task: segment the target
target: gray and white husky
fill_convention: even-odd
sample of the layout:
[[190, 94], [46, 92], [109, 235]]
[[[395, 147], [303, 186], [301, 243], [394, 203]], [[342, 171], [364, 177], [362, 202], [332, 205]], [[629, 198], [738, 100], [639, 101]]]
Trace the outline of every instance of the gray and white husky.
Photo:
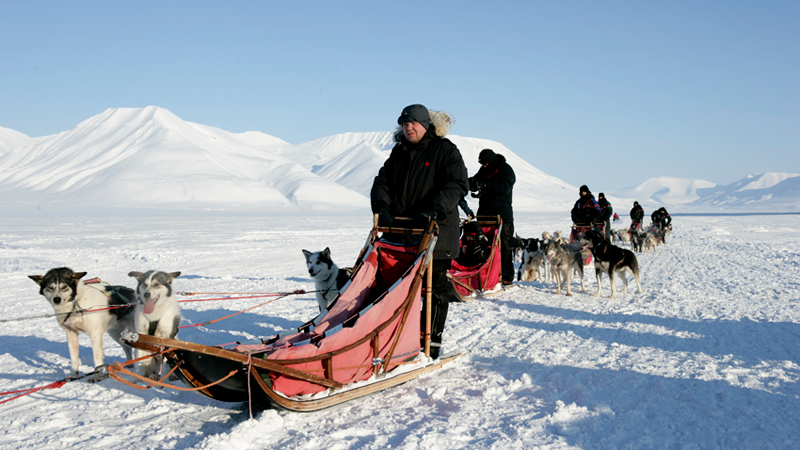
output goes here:
[[[152, 270], [144, 273], [132, 271], [128, 275], [137, 279], [138, 283], [136, 291], [137, 301], [135, 313], [135, 329], [137, 333], [172, 339], [177, 335], [181, 316], [179, 303], [173, 294], [172, 281], [179, 276], [180, 272], [167, 273]], [[141, 375], [155, 380], [159, 379], [162, 359], [160, 355], [137, 364]], [[137, 359], [153, 353], [145, 350], [136, 349]]]
[[330, 248], [326, 247], [323, 251], [311, 252], [304, 249], [302, 251], [305, 257], [309, 275], [315, 280], [316, 297], [319, 305], [320, 311], [326, 310], [332, 300], [334, 300], [342, 288], [346, 285], [349, 280], [348, 269], [341, 269], [332, 261]]
[[566, 244], [553, 240], [548, 243], [545, 249], [546, 260], [551, 264], [557, 286], [556, 294], [561, 294], [562, 285], [566, 284], [566, 296], [572, 296], [570, 284], [572, 268], [576, 270], [580, 277], [582, 291], [586, 292], [584, 280], [583, 263], [583, 258], [581, 254], [582, 246], [579, 242], [575, 242]]
[[[78, 377], [80, 364], [78, 332], [89, 334], [91, 342], [95, 369], [104, 366], [103, 334], [107, 332], [109, 336], [122, 346], [128, 361], [132, 358], [132, 349], [120, 340], [120, 336], [123, 331], [133, 329], [134, 323], [133, 305], [131, 301], [133, 297], [131, 289], [119, 286], [105, 286], [99, 282], [81, 281], [87, 272], [74, 272], [68, 267], [50, 269], [45, 275], [30, 275], [29, 277], [40, 286], [39, 293], [46, 298], [54, 309], [58, 323], [66, 332], [71, 364], [71, 377]], [[100, 378], [96, 376], [92, 381], [96, 381]]]

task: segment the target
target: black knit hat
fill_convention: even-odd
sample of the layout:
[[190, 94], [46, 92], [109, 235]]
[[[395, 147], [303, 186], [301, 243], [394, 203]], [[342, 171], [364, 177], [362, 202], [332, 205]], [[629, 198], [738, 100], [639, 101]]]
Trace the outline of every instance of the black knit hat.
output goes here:
[[424, 106], [420, 104], [413, 104], [405, 107], [397, 121], [397, 123], [401, 125], [407, 122], [417, 122], [424, 126], [427, 130], [430, 125], [430, 119], [429, 110]]
[[497, 155], [490, 149], [483, 149], [479, 154], [478, 160], [481, 165], [493, 163], [496, 159]]
[[591, 192], [588, 187], [587, 185], [583, 185], [579, 188], [579, 192], [586, 192], [587, 194], [591, 194]]
[[600, 192], [602, 193], [599, 193], [598, 198], [605, 198], [605, 197], [604, 193]]

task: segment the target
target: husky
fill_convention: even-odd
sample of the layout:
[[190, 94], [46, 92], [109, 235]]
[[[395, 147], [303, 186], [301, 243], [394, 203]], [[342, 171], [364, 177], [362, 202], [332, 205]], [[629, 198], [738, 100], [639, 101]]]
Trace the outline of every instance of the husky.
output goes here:
[[[73, 272], [70, 268], [62, 267], [49, 270], [45, 275], [30, 275], [29, 277], [41, 287], [39, 293], [47, 299], [54, 309], [58, 323], [66, 332], [71, 364], [71, 378], [78, 377], [80, 364], [78, 332], [89, 334], [92, 347], [94, 368], [99, 370], [104, 364], [103, 334], [107, 332], [109, 336], [122, 346], [128, 361], [132, 358], [132, 349], [120, 339], [121, 333], [127, 329], [133, 329], [134, 324], [133, 303], [133, 291], [121, 286], [107, 286], [100, 284], [99, 280], [80, 281], [87, 272]], [[99, 381], [100, 377], [96, 374], [92, 381]]]
[[614, 234], [618, 242], [625, 244], [630, 244], [631, 242], [631, 235], [630, 231], [624, 229], [620, 229], [618, 230], [614, 230]]
[[642, 251], [645, 252], [650, 251], [648, 250], [652, 248], [655, 253], [657, 251], [658, 241], [659, 243], [657, 236], [649, 231], [642, 236]]
[[[137, 301], [135, 313], [135, 329], [137, 333], [172, 339], [177, 335], [181, 316], [181, 311], [177, 299], [173, 296], [172, 281], [179, 276], [180, 272], [167, 273], [152, 270], [144, 273], [132, 271], [127, 275], [137, 279], [138, 283], [136, 291]], [[140, 375], [156, 380], [160, 377], [162, 359], [160, 355], [138, 363]], [[136, 353], [137, 359], [153, 354], [145, 350], [137, 349]]]
[[631, 234], [631, 240], [632, 250], [635, 252], [644, 252], [644, 247], [645, 233], [638, 230], [634, 230]]
[[520, 262], [520, 264], [524, 264], [524, 257], [523, 257], [527, 239], [521, 237], [516, 233], [510, 241], [509, 246], [511, 250], [512, 257], [512, 261], [516, 262], [518, 259]]
[[533, 281], [542, 279], [541, 270], [544, 257], [540, 240], [536, 238], [520, 239], [523, 244], [522, 262], [519, 268], [518, 277], [518, 281]]
[[639, 275], [639, 270], [638, 261], [635, 255], [632, 251], [612, 245], [599, 233], [593, 230], [588, 232], [581, 238], [581, 242], [589, 246], [595, 260], [595, 269], [598, 287], [594, 296], [599, 298], [602, 288], [601, 273], [607, 273], [611, 287], [611, 293], [610, 298], [616, 298], [616, 291], [615, 274], [620, 272], [623, 283], [623, 292], [627, 293], [628, 282], [625, 273], [626, 270], [631, 272], [637, 284], [639, 294], [643, 293]]
[[305, 257], [309, 275], [315, 280], [316, 296], [318, 303], [321, 312], [327, 309], [331, 301], [336, 298], [342, 288], [346, 285], [349, 280], [349, 271], [346, 269], [341, 269], [332, 261], [330, 248], [326, 247], [323, 251], [313, 252], [303, 249], [302, 251]]
[[[553, 272], [551, 262], [546, 258], [544, 258], [543, 265], [545, 282], [554, 282], [555, 278]], [[546, 250], [547, 246], [553, 239], [550, 233], [546, 231], [544, 231], [540, 240], [540, 247], [542, 252], [546, 254]]]
[[561, 288], [566, 283], [566, 296], [572, 296], [570, 284], [571, 282], [571, 273], [574, 268], [580, 276], [582, 292], [586, 292], [584, 280], [583, 263], [583, 259], [581, 253], [582, 248], [580, 243], [576, 242], [568, 244], [559, 243], [555, 240], [548, 243], [545, 251], [547, 260], [551, 263], [557, 285], [557, 289], [556, 294], [561, 294]]

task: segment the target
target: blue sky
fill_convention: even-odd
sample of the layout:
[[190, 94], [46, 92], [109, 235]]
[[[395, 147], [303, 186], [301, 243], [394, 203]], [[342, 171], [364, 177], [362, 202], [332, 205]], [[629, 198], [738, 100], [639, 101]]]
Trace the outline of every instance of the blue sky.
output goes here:
[[456, 118], [451, 134], [497, 140], [541, 170], [574, 185], [588, 184], [594, 192], [628, 187], [657, 176], [703, 179], [724, 185], [763, 171], [800, 172], [800, 1], [543, 2], [405, 1], [205, 2], [201, 1], [69, 2], [0, 0], [0, 125], [36, 137], [72, 129], [82, 121], [112, 107], [161, 106], [186, 120], [237, 132], [256, 130], [296, 143], [344, 132], [389, 131], [403, 107], [414, 102], [451, 113]]

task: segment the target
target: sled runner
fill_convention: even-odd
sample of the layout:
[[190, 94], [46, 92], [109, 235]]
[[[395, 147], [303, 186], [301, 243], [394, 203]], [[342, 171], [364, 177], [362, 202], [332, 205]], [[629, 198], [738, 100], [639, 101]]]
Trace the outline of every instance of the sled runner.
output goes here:
[[[432, 220], [425, 229], [387, 228], [378, 227], [376, 215], [375, 224], [354, 268], [350, 281], [331, 304], [314, 319], [296, 329], [269, 339], [240, 343], [229, 349], [146, 335], [130, 335], [128, 342], [135, 347], [155, 351], [166, 348], [165, 358], [186, 385], [211, 398], [222, 401], [262, 401], [281, 409], [296, 411], [314, 411], [332, 406], [397, 385], [440, 367], [458, 356], [430, 361], [430, 316], [426, 317], [421, 349], [420, 325], [423, 294], [429, 306], [431, 270], [430, 260], [435, 242], [436, 223]], [[396, 244], [378, 236], [379, 232], [389, 236], [413, 236], [418, 241], [411, 245]]]
[[[500, 251], [501, 247], [500, 234], [502, 227], [502, 219], [498, 216], [478, 216], [475, 221], [469, 221], [463, 224], [460, 245], [460, 256], [453, 261], [451, 268], [448, 272], [448, 276], [452, 281], [456, 291], [463, 301], [467, 301], [494, 294], [501, 290], [501, 264]], [[479, 247], [483, 247], [479, 258], [477, 255]]]

